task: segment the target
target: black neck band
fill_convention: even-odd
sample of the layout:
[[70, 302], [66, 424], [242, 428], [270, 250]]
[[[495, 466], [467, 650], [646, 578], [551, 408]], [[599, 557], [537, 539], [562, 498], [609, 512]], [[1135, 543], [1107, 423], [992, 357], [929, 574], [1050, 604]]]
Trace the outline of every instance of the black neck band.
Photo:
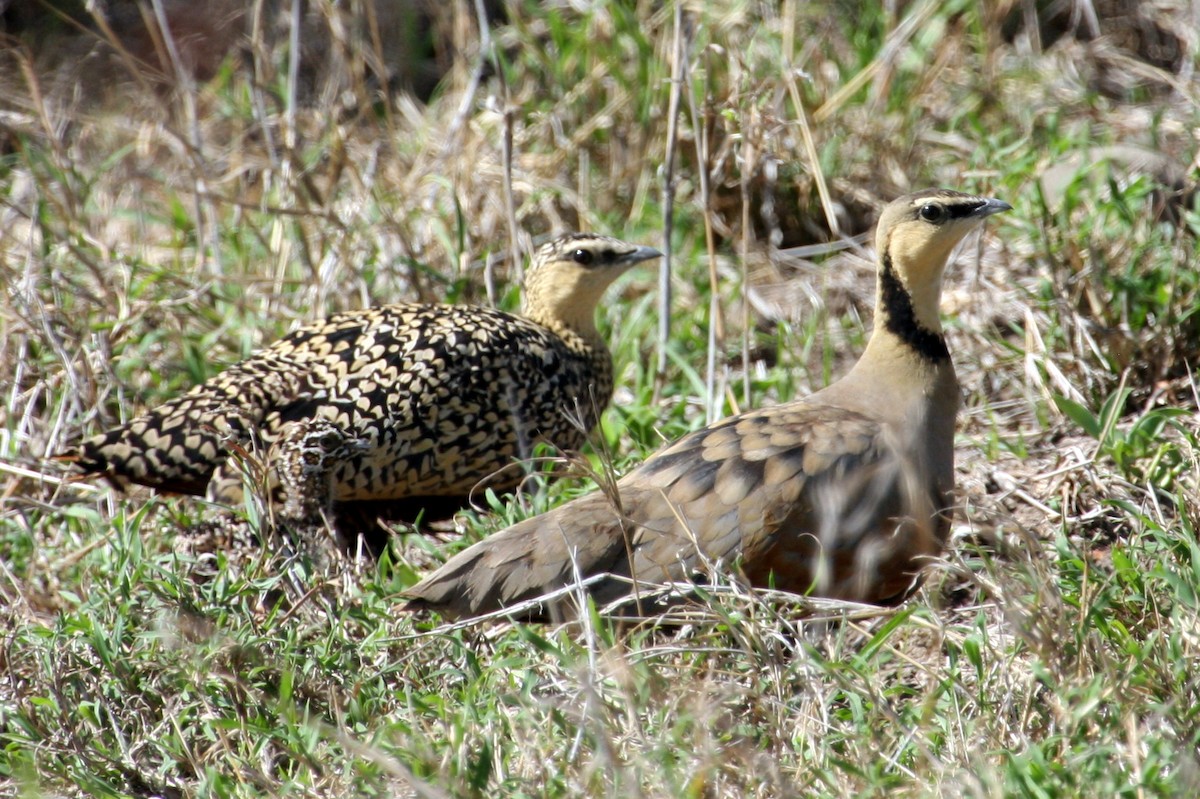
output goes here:
[[947, 360], [950, 356], [944, 337], [923, 327], [916, 319], [911, 297], [893, 271], [890, 257], [885, 253], [882, 259], [882, 266], [880, 274], [881, 298], [881, 306], [876, 312], [884, 314], [885, 328], [913, 348], [919, 355], [931, 361]]

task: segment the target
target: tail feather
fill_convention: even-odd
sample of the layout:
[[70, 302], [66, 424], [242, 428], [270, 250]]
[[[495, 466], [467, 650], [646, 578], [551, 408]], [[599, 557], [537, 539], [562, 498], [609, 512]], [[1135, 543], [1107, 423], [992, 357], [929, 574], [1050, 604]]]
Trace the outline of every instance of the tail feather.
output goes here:
[[202, 495], [223, 453], [218, 436], [214, 433], [192, 430], [165, 438], [153, 430], [156, 418], [152, 415], [86, 440], [72, 450], [60, 454], [55, 458], [70, 463], [84, 475], [102, 476], [122, 491], [130, 482], [176, 493]]
[[101, 475], [113, 482], [135, 483], [166, 491], [203, 495], [214, 472], [226, 459], [229, 440], [243, 441], [260, 428], [269, 409], [285, 401], [294, 401], [300, 392], [303, 377], [294, 369], [284, 369], [275, 360], [263, 357], [235, 365], [218, 376], [130, 422], [93, 437], [61, 455], [61, 459], [72, 463], [83, 474]]
[[72, 463], [82, 474], [103, 476], [119, 486], [124, 483], [135, 483], [170, 492], [202, 495], [214, 471], [226, 458], [226, 439], [242, 439], [258, 424], [260, 415], [234, 402], [227, 394], [214, 392], [206, 386], [200, 387], [130, 422], [90, 438], [57, 456], [59, 460]]
[[[598, 493], [579, 498], [545, 514], [522, 521], [462, 551], [429, 576], [403, 593], [408, 601], [404, 610], [433, 610], [448, 618], [472, 617], [525, 602], [575, 583], [576, 570], [584, 578], [602, 574], [629, 575], [629, 564], [618, 512], [605, 495]], [[588, 592], [604, 602], [628, 590], [623, 582], [605, 580], [589, 585]], [[563, 610], [554, 603], [542, 611], [551, 615]], [[536, 611], [521, 614], [527, 619], [543, 618]]]

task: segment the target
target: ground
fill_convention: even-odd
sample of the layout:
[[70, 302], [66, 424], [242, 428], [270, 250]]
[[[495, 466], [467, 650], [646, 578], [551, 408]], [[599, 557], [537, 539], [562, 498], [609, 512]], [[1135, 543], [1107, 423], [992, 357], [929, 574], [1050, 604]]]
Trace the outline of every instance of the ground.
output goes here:
[[[1194, 374], [1200, 352], [1200, 215], [1196, 207], [1200, 18], [1176, 4], [1071, 1], [1072, 14], [1050, 14], [1053, 4], [928, 2], [856, 3], [509, 4], [482, 38], [469, 3], [437, 11], [441, 83], [426, 104], [412, 100], [354, 7], [311, 2], [303, 30], [325, 26], [302, 71], [290, 72], [286, 14], [202, 76], [165, 57], [148, 63], [106, 43], [103, 25], [63, 42], [25, 38], [0, 52], [1, 407], [0, 468], [0, 793], [36, 796], [798, 796], [1194, 796], [1200, 783], [1200, 392]], [[731, 412], [808, 393], [844, 373], [863, 346], [874, 294], [869, 229], [886, 200], [930, 184], [989, 194], [1014, 205], [956, 254], [942, 308], [964, 395], [957, 444], [959, 502], [950, 546], [918, 594], [896, 610], [855, 607], [721, 585], [666, 621], [619, 625], [596, 614], [564, 629], [496, 621], [450, 626], [400, 613], [399, 592], [462, 545], [591, 488], [585, 470], [625, 472], [667, 440]], [[340, 309], [412, 299], [517, 306], [517, 258], [546, 236], [578, 227], [670, 250], [669, 326], [660, 334], [664, 291], [650, 268], [624, 278], [600, 312], [616, 361], [619, 390], [592, 447], [568, 477], [520, 498], [483, 496], [436, 537], [401, 532], [380, 563], [318, 562], [276, 550], [229, 552], [199, 571], [182, 535], [221, 518], [252, 534], [269, 524], [255, 498], [239, 509], [72, 480], [54, 452], [197, 383], [301, 323]]]

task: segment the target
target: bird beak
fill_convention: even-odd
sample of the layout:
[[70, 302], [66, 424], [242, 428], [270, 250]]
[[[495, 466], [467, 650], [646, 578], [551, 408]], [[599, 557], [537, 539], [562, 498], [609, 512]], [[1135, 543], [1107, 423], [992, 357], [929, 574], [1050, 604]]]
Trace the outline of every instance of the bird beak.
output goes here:
[[663, 254], [658, 250], [652, 247], [638, 245], [632, 251], [623, 255], [619, 258], [619, 262], [627, 264], [631, 266], [638, 263], [648, 260], [661, 257]]
[[989, 198], [972, 211], [969, 216], [975, 218], [985, 218], [991, 215], [1005, 211], [1012, 210], [1012, 206], [1006, 202], [998, 199]]

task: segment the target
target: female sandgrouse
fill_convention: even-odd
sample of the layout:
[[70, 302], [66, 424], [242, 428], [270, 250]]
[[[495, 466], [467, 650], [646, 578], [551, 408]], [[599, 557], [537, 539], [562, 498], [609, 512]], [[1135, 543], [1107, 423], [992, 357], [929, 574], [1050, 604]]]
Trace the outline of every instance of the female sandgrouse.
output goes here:
[[661, 255], [657, 250], [591, 234], [571, 234], [551, 240], [537, 251], [526, 274], [521, 316], [475, 306], [400, 304], [340, 313], [301, 328], [177, 398], [117, 428], [91, 438], [63, 456], [86, 474], [103, 475], [120, 488], [130, 482], [232, 503], [241, 498], [243, 479], [222, 441], [253, 442], [266, 452], [287, 423], [324, 419], [366, 444], [333, 466], [331, 491], [337, 517], [358, 520], [376, 515], [411, 520], [424, 510], [443, 516], [466, 504], [472, 491], [485, 477], [497, 491], [516, 487], [523, 473], [513, 467], [540, 440], [564, 450], [580, 448], [614, 390], [611, 356], [595, 325], [594, 312], [604, 291], [626, 268]]
[[950, 524], [955, 418], [960, 393], [937, 311], [943, 274], [953, 247], [988, 216], [1011, 208], [1006, 202], [944, 190], [928, 190], [900, 198], [885, 207], [877, 228], [878, 288], [873, 332], [862, 358], [844, 378], [806, 398], [737, 415], [686, 436], [662, 450], [615, 484], [616, 497], [596, 492], [511, 527], [466, 549], [407, 592], [410, 609], [429, 608], [451, 618], [502, 609], [590, 578], [588, 590], [600, 604], [638, 593], [638, 584], [685, 581], [712, 569], [739, 570], [749, 583], [798, 593], [884, 604], [900, 602], [915, 587], [922, 564], [942, 551]]

